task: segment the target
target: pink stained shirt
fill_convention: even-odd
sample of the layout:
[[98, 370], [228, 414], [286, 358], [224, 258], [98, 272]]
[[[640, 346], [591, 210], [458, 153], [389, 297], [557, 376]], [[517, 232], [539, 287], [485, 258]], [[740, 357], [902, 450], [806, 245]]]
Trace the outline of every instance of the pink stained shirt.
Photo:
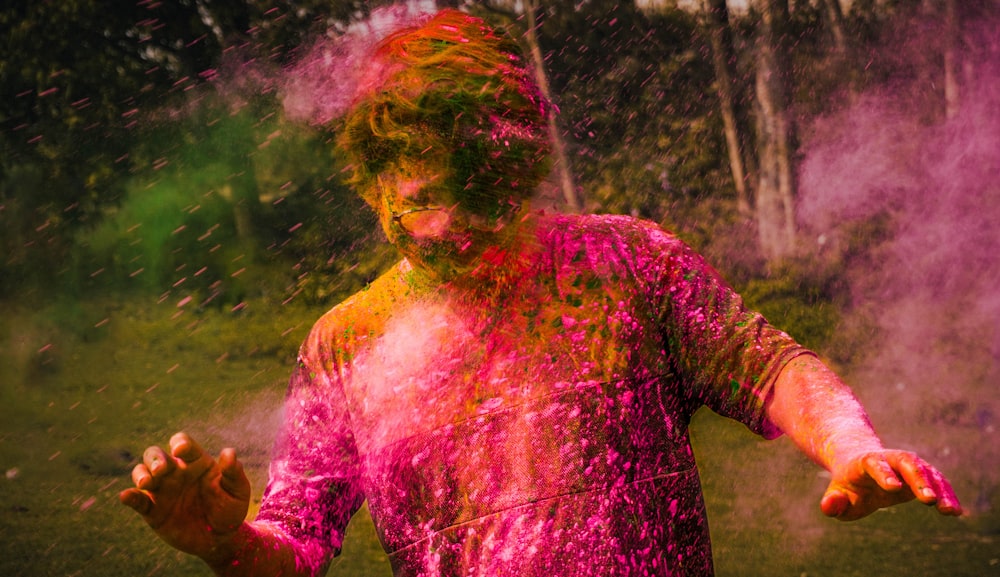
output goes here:
[[780, 434], [765, 417], [764, 402], [783, 365], [806, 350], [743, 305], [741, 300], [699, 256], [677, 238], [650, 223], [626, 217], [542, 215], [534, 232], [536, 244], [501, 298], [503, 305], [486, 309], [443, 288], [420, 288], [406, 260], [318, 320], [304, 344], [287, 395], [285, 429], [277, 447], [258, 521], [275, 523], [323, 560], [339, 552], [348, 519], [366, 499], [396, 576], [505, 576], [712, 575], [711, 552], [701, 488], [687, 432], [690, 416], [703, 404], [769, 438]]

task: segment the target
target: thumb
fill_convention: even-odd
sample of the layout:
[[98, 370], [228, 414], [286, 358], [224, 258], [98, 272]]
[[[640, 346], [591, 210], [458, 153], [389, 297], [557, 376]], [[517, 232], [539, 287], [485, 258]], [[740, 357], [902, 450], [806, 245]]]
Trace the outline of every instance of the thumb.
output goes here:
[[841, 490], [835, 487], [829, 487], [821, 500], [820, 507], [822, 512], [829, 517], [838, 517], [844, 514], [850, 506], [850, 500], [848, 495]]

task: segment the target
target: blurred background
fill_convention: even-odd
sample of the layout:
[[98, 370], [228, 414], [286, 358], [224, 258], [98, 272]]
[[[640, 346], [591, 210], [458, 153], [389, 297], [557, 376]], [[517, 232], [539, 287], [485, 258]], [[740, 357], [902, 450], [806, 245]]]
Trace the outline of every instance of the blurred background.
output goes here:
[[[917, 451], [950, 476], [969, 514], [948, 519], [912, 502], [848, 525], [823, 518], [817, 504], [828, 479], [784, 440], [766, 442], [705, 410], [691, 426], [706, 493], [718, 576], [796, 576], [898, 574], [950, 577], [1000, 575], [1000, 402], [996, 396], [1000, 362], [1000, 4], [995, 0], [549, 0], [420, 1], [394, 5], [350, 0], [257, 1], [9, 0], [0, 9], [0, 448], [0, 575], [209, 575], [200, 563], [165, 547], [117, 498], [143, 449], [185, 429], [214, 451], [233, 445], [247, 462], [259, 500], [284, 388], [300, 341], [320, 314], [380, 274], [394, 259], [372, 216], [341, 181], [344, 167], [331, 148], [336, 111], [353, 93], [347, 47], [381, 33], [389, 22], [445, 6], [460, 7], [510, 29], [523, 44], [534, 72], [560, 110], [550, 136], [559, 143], [553, 175], [536, 204], [548, 210], [623, 213], [657, 221], [703, 252], [750, 304], [832, 364], [857, 391], [887, 444]], [[330, 575], [390, 575], [366, 511], [361, 510]]]

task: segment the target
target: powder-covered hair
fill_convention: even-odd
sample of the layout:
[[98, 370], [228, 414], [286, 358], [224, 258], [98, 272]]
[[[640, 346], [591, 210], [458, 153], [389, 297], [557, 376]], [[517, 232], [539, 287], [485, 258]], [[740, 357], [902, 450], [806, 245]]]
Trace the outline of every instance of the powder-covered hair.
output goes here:
[[454, 200], [467, 209], [486, 214], [509, 202], [526, 199], [548, 172], [550, 144], [545, 130], [550, 108], [533, 81], [517, 42], [503, 29], [490, 27], [482, 20], [455, 10], [441, 11], [420, 25], [398, 30], [378, 44], [367, 81], [338, 129], [337, 146], [351, 166], [353, 185], [371, 205], [378, 199], [377, 177], [381, 173], [421, 159], [432, 148], [438, 160], [444, 160], [449, 179], [448, 188], [458, 194]]

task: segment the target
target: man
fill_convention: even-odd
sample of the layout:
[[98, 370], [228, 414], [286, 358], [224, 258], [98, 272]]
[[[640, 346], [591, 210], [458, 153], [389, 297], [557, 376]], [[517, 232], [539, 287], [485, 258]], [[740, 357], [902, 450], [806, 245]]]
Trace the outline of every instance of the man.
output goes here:
[[376, 212], [388, 238], [405, 259], [317, 322], [302, 348], [286, 399], [286, 422], [256, 521], [244, 522], [251, 490], [233, 449], [224, 449], [216, 462], [185, 434], [174, 435], [167, 450], [151, 446], [122, 496], [168, 544], [204, 559], [219, 575], [321, 575], [340, 548], [346, 523], [366, 498], [396, 575], [712, 575], [712, 562], [704, 506], [687, 432], [689, 417], [703, 404], [766, 437], [786, 434], [833, 477], [820, 505], [825, 514], [848, 521], [915, 498], [949, 516], [962, 513], [952, 488], [938, 471], [912, 453], [883, 449], [854, 395], [816, 357], [742, 305], [741, 300], [702, 259], [673, 236], [648, 223], [625, 217], [547, 215], [529, 210], [527, 199], [547, 171], [546, 104], [533, 85], [514, 41], [460, 11], [444, 11], [418, 27], [396, 32], [379, 46], [369, 82], [339, 129], [339, 146], [354, 166], [353, 184]]

